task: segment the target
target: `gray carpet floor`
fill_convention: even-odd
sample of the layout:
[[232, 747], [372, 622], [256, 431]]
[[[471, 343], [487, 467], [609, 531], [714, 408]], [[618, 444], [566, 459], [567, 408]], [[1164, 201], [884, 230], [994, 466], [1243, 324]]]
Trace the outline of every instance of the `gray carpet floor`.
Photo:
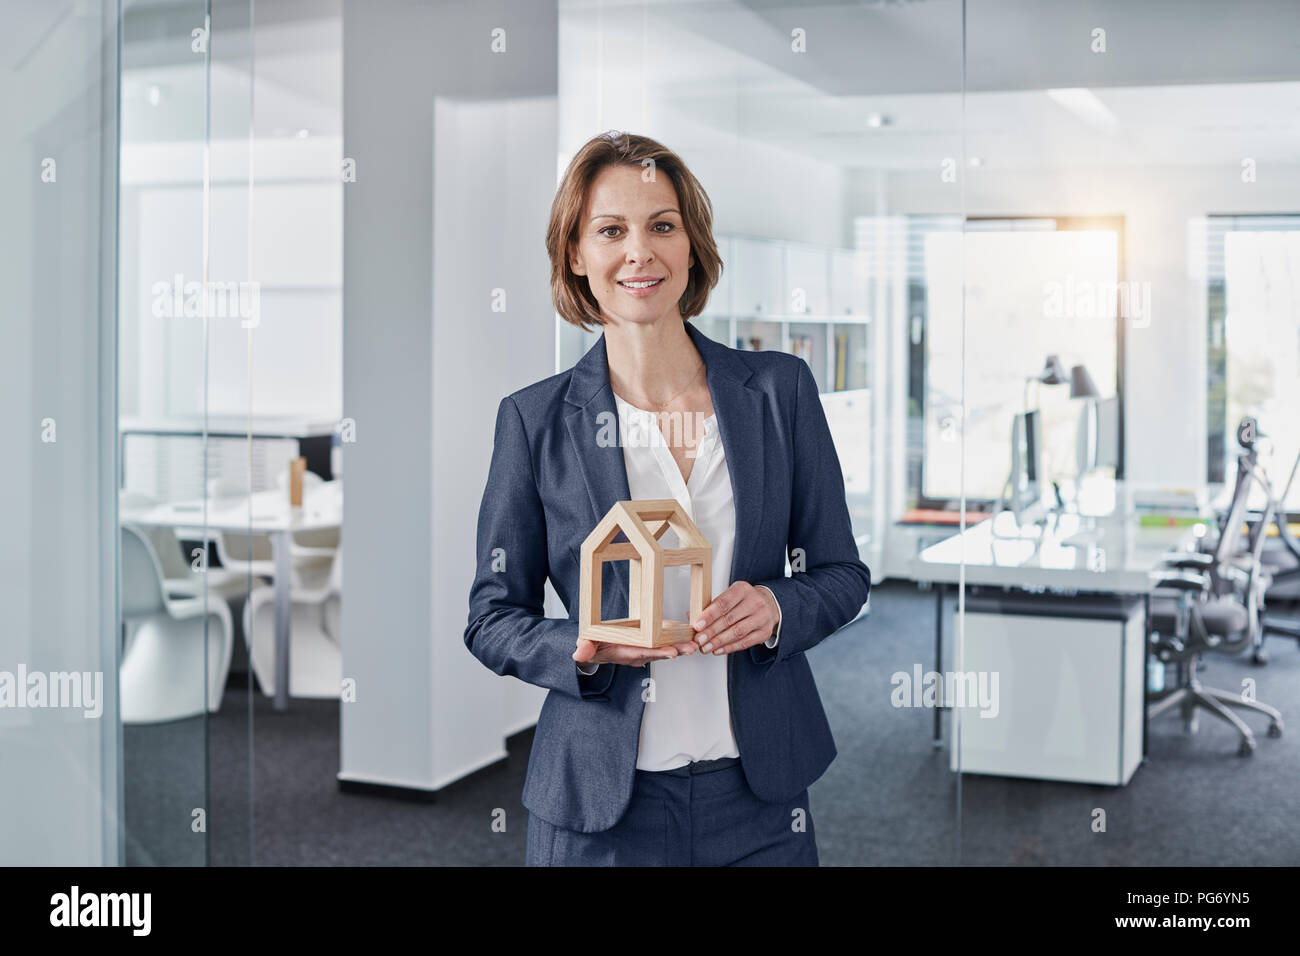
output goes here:
[[[1253, 757], [1238, 758], [1235, 730], [1205, 714], [1195, 735], [1187, 736], [1173, 713], [1150, 724], [1147, 759], [1125, 788], [952, 774], [947, 750], [931, 746], [933, 711], [891, 706], [891, 673], [933, 664], [934, 596], [907, 582], [886, 582], [873, 589], [871, 612], [809, 653], [840, 755], [811, 791], [811, 808], [822, 865], [1300, 865], [1300, 795], [1300, 650], [1295, 641], [1269, 639], [1269, 666], [1255, 668], [1247, 658], [1213, 658], [1200, 676], [1204, 684], [1232, 690], [1247, 676], [1257, 680], [1257, 698], [1279, 708], [1289, 723], [1286, 736], [1269, 739], [1266, 718], [1247, 716], [1259, 744]], [[522, 865], [528, 816], [520, 801], [532, 731], [510, 738], [509, 758], [447, 788], [431, 803], [340, 791], [336, 778], [340, 705], [333, 701], [295, 700], [288, 714], [276, 714], [262, 694], [249, 694], [246, 674], [236, 674], [206, 736], [201, 719], [125, 729], [127, 862], [132, 865]], [[211, 762], [211, 799], [204, 800], [204, 753]], [[492, 809], [505, 809], [505, 832], [493, 832]], [[1092, 829], [1098, 807], [1105, 811], [1106, 832]], [[196, 808], [202, 808], [204, 826], [196, 826]]]

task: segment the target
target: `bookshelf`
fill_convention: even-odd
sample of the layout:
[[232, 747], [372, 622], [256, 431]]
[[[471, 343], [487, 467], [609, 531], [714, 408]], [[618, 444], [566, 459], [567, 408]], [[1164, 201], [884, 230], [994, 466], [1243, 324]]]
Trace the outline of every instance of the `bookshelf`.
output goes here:
[[727, 235], [715, 237], [726, 268], [704, 312], [693, 320], [705, 334], [736, 349], [779, 350], [802, 356], [809, 363], [821, 393], [870, 389], [872, 319], [867, 310], [868, 278], [866, 252], [809, 244]]
[[692, 320], [707, 336], [736, 349], [781, 350], [804, 358], [812, 370], [844, 474], [846, 496], [856, 539], [864, 559], [878, 555], [883, 533], [873, 509], [872, 461], [881, 451], [872, 447], [884, 430], [873, 426], [873, 417], [881, 411], [872, 406], [874, 327], [869, 308], [871, 282], [866, 251], [733, 235], [715, 236], [725, 266], [723, 275], [703, 313]]

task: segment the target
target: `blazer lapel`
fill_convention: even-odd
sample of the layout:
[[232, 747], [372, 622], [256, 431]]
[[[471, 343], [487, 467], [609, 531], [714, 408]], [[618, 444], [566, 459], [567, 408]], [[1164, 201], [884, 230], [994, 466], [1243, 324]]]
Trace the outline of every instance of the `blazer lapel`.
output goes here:
[[[706, 365], [706, 376], [718, 423], [733, 492], [736, 524], [731, 581], [745, 580], [758, 539], [764, 492], [764, 409], [762, 393], [745, 385], [752, 372], [734, 351], [713, 341], [688, 322], [685, 328]], [[592, 528], [617, 501], [631, 500], [615, 403], [609, 379], [605, 338], [603, 334], [573, 368], [565, 398], [572, 407], [564, 416], [568, 437], [586, 486]], [[614, 561], [612, 573], [625, 604], [628, 592], [627, 563]]]

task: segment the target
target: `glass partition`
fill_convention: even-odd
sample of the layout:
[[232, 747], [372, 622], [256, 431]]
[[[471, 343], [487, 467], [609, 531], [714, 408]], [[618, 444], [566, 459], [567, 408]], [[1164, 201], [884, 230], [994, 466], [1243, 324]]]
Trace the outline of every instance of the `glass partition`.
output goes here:
[[185, 0], [169, 5], [125, 2], [121, 12], [122, 47], [117, 319], [119, 494], [123, 643], [121, 667], [125, 865], [207, 865], [217, 828], [210, 796], [210, 721], [223, 713], [226, 677], [236, 642], [231, 611], [222, 592], [214, 590], [206, 499], [211, 472], [211, 445], [206, 430], [211, 300], [207, 294], [211, 209], [209, 192], [213, 25], [209, 2]]
[[5, 220], [0, 269], [7, 300], [0, 312], [0, 406], [3, 410], [4, 463], [0, 471], [0, 569], [4, 622], [0, 633], [0, 865], [115, 866], [122, 858], [119, 704], [114, 666], [118, 653], [116, 569], [114, 406], [117, 369], [114, 359], [114, 238], [116, 231], [118, 8], [114, 1], [71, 5], [8, 4], [5, 11], [6, 54], [0, 67], [0, 200]]
[[[1288, 696], [1276, 661], [1266, 651], [1264, 614], [1295, 600], [1276, 584], [1291, 556], [1268, 518], [1281, 502], [1300, 442], [1293, 420], [1296, 341], [1294, 218], [1300, 203], [1300, 69], [1284, 41], [1300, 24], [1295, 7], [1271, 3], [1231, 9], [1208, 3], [1154, 6], [1100, 2], [1033, 6], [1033, 43], [1023, 43], [1005, 21], [1011, 4], [966, 4], [965, 226], [960, 249], [947, 250], [948, 263], [964, 262], [960, 317], [947, 330], [962, 340], [948, 377], [960, 375], [964, 417], [955, 454], [926, 455], [948, 486], [988, 513], [930, 556], [959, 563], [964, 580], [951, 681], [952, 767], [960, 772], [960, 862], [978, 865], [1272, 865], [1294, 863], [1298, 847], [1284, 809], [1291, 799], [1278, 722]], [[1226, 823], [1225, 807], [1238, 806], [1245, 785], [1255, 808], [1243, 828]], [[1231, 508], [1239, 479], [1250, 507]]]
[[[942, 369], [928, 392], [924, 354], [932, 326], [942, 328], [949, 372], [959, 371], [963, 354], [944, 323], [960, 312], [960, 271], [944, 255], [960, 248], [962, 200], [962, 6], [959, 0], [902, 6], [887, 4], [700, 2], [629, 3], [564, 0], [560, 3], [560, 170], [587, 139], [610, 128], [648, 135], [681, 155], [710, 196], [724, 275], [694, 327], [734, 349], [793, 353], [811, 369], [842, 476], [848, 516], [860, 557], [872, 571], [873, 594], [860, 616], [808, 655], [840, 754], [810, 792], [823, 865], [942, 864], [955, 859], [956, 781], [936, 743], [937, 712], [918, 684], [935, 665], [935, 595], [953, 609], [945, 572], [924, 579], [922, 592], [907, 579], [920, 547], [948, 531], [948, 516], [920, 497], [920, 447], [926, 415], [940, 424], [945, 449], [956, 446], [960, 392]], [[557, 369], [568, 368], [597, 340], [559, 319]], [[928, 288], [925, 269], [932, 258], [937, 281]]]

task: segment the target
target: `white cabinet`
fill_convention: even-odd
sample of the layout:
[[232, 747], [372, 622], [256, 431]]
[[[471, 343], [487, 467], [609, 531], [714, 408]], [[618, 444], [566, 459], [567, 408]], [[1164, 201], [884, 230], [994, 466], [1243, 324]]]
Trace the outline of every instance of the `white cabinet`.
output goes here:
[[783, 313], [793, 316], [806, 315], [826, 317], [829, 307], [829, 251], [824, 248], [803, 244], [787, 243], [786, 247], [785, 274], [786, 300], [782, 306]]
[[718, 283], [714, 288], [702, 313], [702, 317], [718, 317], [729, 318], [732, 312], [731, 291], [736, 266], [732, 250], [733, 241], [728, 236], [715, 236], [715, 241], [723, 266]]
[[875, 325], [867, 310], [870, 283], [867, 252], [805, 243], [737, 236], [717, 238], [730, 280], [725, 296], [719, 294], [695, 323], [710, 337], [735, 348], [785, 351], [802, 357], [809, 365], [822, 400], [845, 479], [845, 493], [856, 540], [865, 557], [883, 541], [882, 514], [873, 501], [872, 469], [886, 455], [883, 428], [874, 420], [883, 411], [872, 401]]
[[865, 317], [868, 313], [868, 274], [869, 254], [864, 250], [844, 250], [838, 249], [831, 252], [831, 291], [830, 314], [837, 317], [849, 315]]
[[731, 288], [731, 306], [734, 316], [745, 318], [763, 318], [782, 314], [784, 310], [784, 251], [781, 242], [736, 236], [732, 243], [734, 282]]
[[1141, 597], [1056, 598], [1012, 593], [998, 596], [968, 595], [961, 662], [967, 690], [985, 690], [982, 700], [965, 700], [951, 712], [961, 723], [951, 755], [951, 768], [962, 772], [1119, 786], [1127, 783], [1141, 760], [1145, 692], [1143, 644], [1144, 613]]

